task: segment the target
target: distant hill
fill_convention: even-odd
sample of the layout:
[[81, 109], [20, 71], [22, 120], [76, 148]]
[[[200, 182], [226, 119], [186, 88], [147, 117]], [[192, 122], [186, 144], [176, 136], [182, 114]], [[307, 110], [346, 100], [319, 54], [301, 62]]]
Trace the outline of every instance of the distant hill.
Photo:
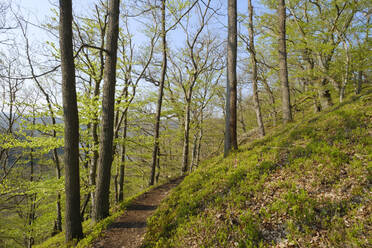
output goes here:
[[[7, 120], [9, 117], [9, 113], [0, 113], [0, 131], [6, 130], [9, 126], [9, 124]], [[18, 115], [12, 118], [16, 120], [15, 121], [13, 125], [13, 129], [16, 130], [19, 128], [21, 123], [25, 121], [27, 122], [31, 122], [32, 121], [30, 117], [30, 119], [25, 119], [27, 118]], [[36, 124], [51, 123], [51, 118], [49, 117], [37, 117], [35, 121]], [[58, 124], [63, 123], [63, 120], [59, 118], [56, 118], [57, 125]]]
[[372, 200], [371, 195], [372, 175], [372, 90], [358, 97], [352, 97], [328, 110], [287, 125], [278, 127], [264, 138], [241, 146], [240, 150], [223, 160], [222, 155], [205, 162], [195, 172], [191, 173], [159, 208], [148, 224], [148, 230], [143, 247], [320, 247], [372, 247]]

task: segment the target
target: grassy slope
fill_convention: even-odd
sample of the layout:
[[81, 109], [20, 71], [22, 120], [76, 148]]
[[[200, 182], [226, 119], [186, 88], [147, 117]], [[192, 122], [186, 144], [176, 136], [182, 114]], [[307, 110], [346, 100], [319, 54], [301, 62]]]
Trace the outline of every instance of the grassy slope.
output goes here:
[[154, 216], [150, 219], [144, 247], [368, 247], [372, 246], [372, 219], [371, 215], [372, 205], [371, 191], [372, 175], [372, 91], [357, 98], [349, 99], [342, 104], [334, 107], [330, 110], [278, 129], [266, 138], [244, 145], [235, 153], [224, 159], [220, 156], [206, 162], [188, 177], [159, 208]]

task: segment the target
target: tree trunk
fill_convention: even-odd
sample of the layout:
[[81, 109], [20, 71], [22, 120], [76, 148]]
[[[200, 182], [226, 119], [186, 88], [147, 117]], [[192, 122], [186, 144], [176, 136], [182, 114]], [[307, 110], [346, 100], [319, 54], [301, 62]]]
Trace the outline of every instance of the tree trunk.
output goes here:
[[[91, 129], [93, 140], [93, 158], [92, 156], [89, 172], [89, 183], [93, 188], [93, 189], [90, 193], [91, 202], [91, 206], [92, 212], [95, 208], [95, 195], [96, 177], [97, 167], [99, 156], [99, 151], [98, 153], [99, 146], [98, 125], [98, 113], [96, 112], [94, 113], [93, 124]], [[102, 76], [97, 80], [95, 80], [95, 84], [94, 95], [95, 98], [99, 97], [100, 93], [100, 86], [102, 78]], [[104, 62], [102, 62], [100, 67], [104, 67]], [[102, 57], [103, 56], [101, 50], [100, 53], [100, 57]], [[101, 46], [103, 49], [104, 43], [104, 42], [103, 41]], [[103, 61], [103, 58], [101, 58], [101, 61]]]
[[237, 49], [237, 0], [228, 0], [228, 34], [227, 57], [227, 85], [226, 108], [226, 122], [225, 139], [224, 156], [226, 157], [232, 149], [236, 150], [238, 149], [237, 138], [237, 84], [236, 71]]
[[327, 79], [323, 78], [318, 81], [319, 82], [317, 86], [318, 90], [318, 94], [320, 99], [321, 109], [326, 109], [332, 106], [333, 104], [331, 96], [330, 91], [327, 87], [328, 82]]
[[158, 183], [160, 176], [160, 146], [158, 150], [157, 163], [157, 170], [155, 179], [156, 183]]
[[98, 122], [97, 117], [96, 117], [92, 126], [93, 146], [93, 158], [92, 156], [89, 172], [89, 183], [93, 188], [93, 189], [90, 194], [91, 194], [91, 198], [92, 212], [95, 208], [95, 195], [96, 177], [97, 165], [98, 163], [99, 155], [98, 151], [99, 147], [98, 128]]
[[357, 95], [360, 94], [361, 90], [363, 77], [363, 73], [362, 71], [358, 71], [357, 85], [355, 90], [355, 94]]
[[154, 135], [154, 144], [152, 158], [152, 162], [151, 173], [149, 182], [149, 186], [154, 185], [157, 160], [158, 153], [159, 147], [160, 125], [160, 121], [162, 104], [163, 95], [165, 79], [167, 67], [167, 45], [166, 40], [165, 17], [165, 1], [167, 0], [162, 0], [161, 13], [162, 18], [161, 22], [162, 34], [161, 32], [162, 42], [162, 49], [163, 57], [161, 73], [161, 77], [159, 86], [159, 90], [157, 103], [156, 116]]
[[194, 139], [193, 153], [192, 157], [192, 161], [190, 169], [190, 173], [194, 168], [198, 167], [200, 160], [201, 142], [203, 135], [203, 110], [201, 110], [200, 118], [198, 126], [199, 126], [199, 131], [195, 134]]
[[[30, 228], [27, 239], [27, 247], [30, 248], [34, 245], [33, 229], [31, 227], [35, 220], [35, 209], [36, 193], [32, 193], [29, 198], [30, 202], [30, 211], [28, 215], [28, 224], [30, 227]], [[34, 180], [34, 165], [33, 152], [34, 152], [33, 148], [31, 148], [30, 153], [30, 182], [33, 182]], [[32, 123], [35, 124], [35, 123], [36, 122]]]
[[[47, 103], [48, 108], [53, 127], [57, 126], [56, 125], [56, 120], [51, 100], [49, 95], [42, 86], [38, 78], [35, 74], [34, 68], [31, 60], [31, 56], [29, 52], [29, 45], [28, 40], [25, 35], [26, 41], [26, 54], [27, 58], [30, 68], [32, 76], [37, 86], [44, 96]], [[62, 231], [62, 225], [61, 202], [61, 196], [59, 192], [57, 194], [57, 205], [56, 203], [57, 218], [54, 225], [52, 235], [56, 234]], [[57, 148], [54, 148], [52, 152], [53, 156], [53, 160], [55, 164], [56, 168], [56, 175], [57, 179], [61, 179], [61, 170], [59, 158], [58, 156], [58, 152]], [[54, 138], [58, 137], [55, 129], [53, 129], [52, 133], [52, 137]]]
[[[62, 213], [61, 204], [61, 195], [58, 191], [57, 196], [56, 207], [57, 217], [55, 221], [55, 223], [53, 233], [57, 234], [58, 233], [62, 231], [62, 216], [61, 211]], [[61, 177], [61, 174], [60, 161], [59, 161], [57, 149], [53, 149], [53, 154], [54, 160], [56, 167], [56, 174], [58, 181]], [[53, 121], [53, 125], [57, 124], [56, 123], [54, 116], [52, 119]], [[56, 133], [54, 129], [53, 133], [53, 137], [56, 137]]]
[[314, 113], [317, 113], [321, 111], [321, 104], [319, 102], [318, 97], [319, 99], [319, 95], [317, 92], [316, 95], [314, 98], [313, 105], [314, 109]]
[[273, 125], [275, 128], [277, 121], [277, 113], [275, 105], [275, 98], [273, 93], [272, 90], [271, 90], [266, 78], [263, 78], [262, 80], [265, 90], [269, 96], [270, 104], [272, 108], [272, 115], [271, 113], [273, 120]]
[[196, 162], [195, 167], [198, 167], [200, 161], [201, 145], [202, 140], [203, 136], [203, 123], [204, 121], [203, 110], [202, 110], [200, 118], [199, 129], [198, 141], [197, 142], [198, 144], [196, 156]]
[[198, 133], [195, 133], [194, 136], [193, 141], [192, 152], [192, 156], [190, 168], [190, 172], [192, 172], [193, 168], [195, 167], [197, 154], [197, 149], [198, 143], [197, 145], [198, 139]]
[[79, 163], [79, 123], [76, 92], [75, 71], [73, 52], [73, 45], [72, 41], [73, 37], [72, 32], [72, 5], [71, 0], [59, 0], [60, 11], [59, 38], [61, 57], [62, 81], [62, 88], [63, 106], [65, 130], [64, 131], [64, 153], [65, 175], [65, 190], [66, 194], [65, 215], [65, 236], [66, 242], [72, 241], [74, 239], [79, 239], [83, 237], [80, 213], [80, 198]]
[[118, 44], [119, 22], [119, 11], [120, 0], [110, 0], [108, 12], [109, 14], [109, 20], [107, 32], [107, 44], [106, 49], [108, 52], [106, 55], [104, 70], [104, 81], [102, 107], [102, 119], [101, 124], [102, 126], [100, 138], [100, 154], [98, 162], [98, 168], [97, 177], [95, 207], [94, 209], [93, 220], [95, 222], [99, 221], [109, 216], [109, 203], [110, 185], [111, 169], [113, 158], [113, 140], [114, 118], [116, 75], [117, 52]]
[[256, 114], [256, 118], [259, 130], [259, 133], [261, 137], [265, 136], [264, 124], [263, 124], [261, 111], [258, 93], [257, 71], [257, 64], [256, 53], [254, 45], [254, 38], [253, 17], [253, 8], [251, 0], [248, 0], [249, 20], [249, 43], [250, 49], [249, 49], [251, 57], [252, 69], [252, 75], [253, 93], [254, 107]]
[[84, 215], [87, 208], [88, 204], [90, 200], [91, 194], [89, 193], [85, 195], [85, 200], [84, 200], [80, 215], [81, 216], [81, 220], [84, 221]]
[[125, 112], [123, 127], [123, 143], [121, 147], [121, 160], [119, 172], [119, 181], [118, 186], [119, 190], [118, 195], [118, 201], [121, 202], [124, 200], [124, 181], [125, 173], [126, 153], [126, 148], [127, 128], [127, 112]]
[[344, 39], [343, 43], [346, 55], [346, 59], [345, 72], [344, 79], [341, 85], [339, 95], [339, 99], [340, 103], [342, 103], [344, 98], [345, 93], [345, 89], [349, 79], [349, 74], [350, 60], [349, 49], [345, 40]]
[[[182, 172], [183, 176], [188, 170], [189, 164], [189, 144], [190, 128], [191, 100], [191, 96], [190, 92], [187, 100], [186, 98], [187, 103], [186, 104], [185, 110], [184, 125], [184, 136], [183, 147], [182, 166]], [[189, 89], [190, 91], [191, 93], [191, 89]]]
[[292, 116], [290, 100], [290, 93], [288, 79], [287, 57], [286, 46], [286, 15], [285, 0], [278, 0], [278, 5], [279, 27], [279, 77], [281, 82], [282, 88], [282, 100], [283, 122], [287, 123], [292, 121]]
[[239, 111], [240, 115], [240, 116], [239, 120], [238, 120], [241, 125], [243, 132], [246, 133], [247, 131], [246, 124], [244, 118], [243, 104], [242, 89], [240, 89], [239, 92], [237, 102], [238, 100], [238, 108], [240, 112]]

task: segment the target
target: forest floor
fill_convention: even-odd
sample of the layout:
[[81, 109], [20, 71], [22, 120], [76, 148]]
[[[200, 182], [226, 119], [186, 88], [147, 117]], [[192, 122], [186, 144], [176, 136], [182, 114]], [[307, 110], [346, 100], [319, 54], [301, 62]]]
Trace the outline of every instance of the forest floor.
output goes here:
[[157, 187], [143, 194], [133, 201], [126, 209], [125, 213], [108, 226], [108, 228], [103, 232], [102, 236], [92, 243], [91, 248], [136, 248], [140, 246], [146, 232], [147, 219], [151, 216], [161, 202], [169, 193], [176, 186], [182, 181], [183, 177], [180, 177]]

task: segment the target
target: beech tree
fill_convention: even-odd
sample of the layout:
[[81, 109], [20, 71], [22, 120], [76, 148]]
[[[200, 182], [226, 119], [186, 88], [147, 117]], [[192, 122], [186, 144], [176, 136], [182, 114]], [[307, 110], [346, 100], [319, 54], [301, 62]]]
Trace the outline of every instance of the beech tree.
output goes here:
[[226, 110], [226, 114], [225, 121], [226, 119], [225, 137], [224, 156], [226, 157], [232, 149], [236, 150], [238, 149], [237, 136], [237, 79], [236, 72], [237, 50], [237, 0], [228, 0], [228, 30], [227, 53], [227, 79]]
[[65, 237], [67, 242], [68, 242], [74, 239], [79, 239], [83, 237], [80, 213], [80, 186], [79, 163], [79, 122], [77, 104], [75, 74], [75, 68], [73, 55], [72, 32], [72, 5], [71, 0], [59, 0], [60, 12], [59, 38], [61, 55], [62, 85], [63, 108], [65, 128], [64, 140], [65, 138], [64, 152], [65, 176], [66, 205], [65, 210]]
[[154, 143], [152, 157], [151, 173], [150, 176], [149, 185], [153, 185], [155, 181], [155, 172], [157, 164], [158, 159], [159, 147], [160, 125], [160, 121], [162, 105], [164, 88], [167, 66], [167, 46], [166, 33], [165, 13], [166, 15], [165, 8], [166, 0], [161, 0], [161, 25], [162, 57], [162, 64], [159, 83], [158, 96], [156, 108], [156, 116], [154, 132]]
[[[82, 123], [88, 128], [82, 128], [80, 133], [81, 137], [81, 144], [84, 148], [85, 154], [83, 164], [89, 171], [89, 186], [94, 188], [96, 184], [97, 167], [99, 155], [99, 131], [100, 114], [99, 105], [101, 101], [101, 91], [105, 61], [104, 57], [105, 53], [105, 37], [107, 26], [108, 15], [106, 6], [101, 1], [100, 5], [95, 5], [94, 11], [95, 11], [94, 19], [78, 18], [74, 22], [74, 28], [78, 39], [76, 41], [80, 48], [77, 57], [76, 69], [79, 77], [84, 87], [84, 91], [77, 100], [81, 102], [80, 114]], [[95, 204], [95, 190], [93, 189], [86, 196], [81, 214], [83, 216], [90, 197], [92, 210]]]
[[286, 15], [285, 0], [278, 0], [279, 36], [279, 51], [278, 49], [279, 57], [279, 77], [281, 82], [282, 92], [282, 100], [283, 122], [286, 123], [292, 121], [292, 115], [290, 97], [290, 92], [288, 80], [287, 56], [286, 43]]
[[113, 158], [113, 147], [114, 125], [114, 109], [115, 99], [116, 73], [117, 54], [119, 27], [119, 8], [120, 0], [110, 0], [108, 10], [109, 16], [106, 41], [107, 41], [106, 49], [107, 51], [105, 59], [104, 74], [103, 96], [102, 105], [102, 114], [100, 144], [100, 150], [99, 148], [100, 155], [98, 165], [96, 193], [96, 203], [94, 207], [93, 220], [95, 222], [103, 219], [109, 215], [109, 201], [110, 187], [111, 169]]
[[260, 103], [258, 93], [258, 84], [257, 61], [256, 52], [254, 44], [254, 37], [253, 16], [253, 8], [252, 1], [248, 0], [248, 18], [249, 24], [248, 22], [249, 32], [249, 50], [251, 58], [252, 74], [252, 80], [253, 96], [254, 108], [256, 113], [256, 117], [260, 135], [262, 138], [265, 134], [265, 131], [263, 122], [262, 117]]
[[155, 123], [154, 134], [154, 143], [152, 157], [151, 172], [150, 176], [149, 185], [153, 185], [155, 181], [155, 176], [156, 168], [158, 167], [157, 162], [159, 161], [158, 157], [159, 151], [160, 124], [161, 113], [164, 91], [164, 86], [166, 78], [167, 66], [167, 33], [174, 28], [181, 21], [184, 16], [190, 12], [197, 2], [196, 0], [181, 16], [176, 17], [175, 21], [170, 27], [166, 28], [166, 0], [162, 0], [161, 9], [161, 37], [162, 43], [161, 47], [162, 57], [160, 79], [159, 81], [155, 80], [152, 76], [146, 78], [151, 82], [155, 82], [159, 85], [157, 102], [156, 109]]

